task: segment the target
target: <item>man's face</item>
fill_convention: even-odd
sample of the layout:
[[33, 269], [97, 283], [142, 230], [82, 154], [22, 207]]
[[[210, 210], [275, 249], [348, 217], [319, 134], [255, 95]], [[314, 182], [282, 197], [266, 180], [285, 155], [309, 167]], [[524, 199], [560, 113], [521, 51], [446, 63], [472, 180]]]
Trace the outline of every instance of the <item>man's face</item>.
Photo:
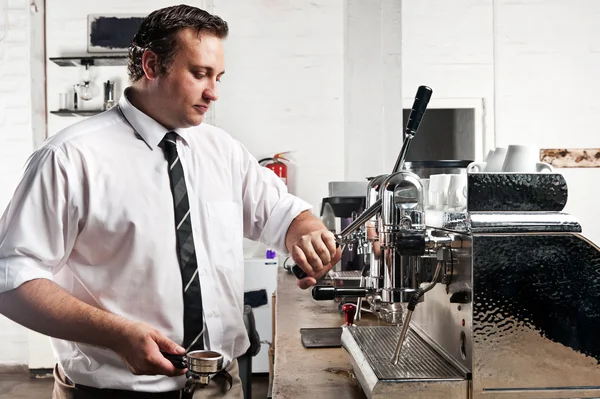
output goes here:
[[213, 35], [201, 32], [199, 36], [196, 30], [189, 28], [178, 32], [178, 50], [171, 65], [164, 75], [160, 75], [155, 79], [154, 95], [158, 97], [153, 100], [160, 102], [162, 110], [162, 119], [167, 123], [169, 128], [181, 128], [200, 125], [212, 102], [218, 99], [218, 83], [224, 72], [224, 54], [222, 40]]

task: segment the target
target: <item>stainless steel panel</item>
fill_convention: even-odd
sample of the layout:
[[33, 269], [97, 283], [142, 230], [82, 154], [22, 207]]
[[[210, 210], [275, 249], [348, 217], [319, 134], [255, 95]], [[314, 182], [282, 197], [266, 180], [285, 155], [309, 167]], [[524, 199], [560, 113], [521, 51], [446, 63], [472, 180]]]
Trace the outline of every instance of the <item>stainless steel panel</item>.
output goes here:
[[472, 233], [521, 233], [536, 232], [540, 233], [549, 232], [581, 232], [581, 226], [576, 218], [571, 215], [565, 213], [535, 212], [537, 213], [525, 212], [498, 213], [488, 212], [470, 212], [470, 229]]
[[508, 395], [505, 391], [535, 391], [550, 390], [554, 392], [563, 391], [565, 396], [536, 396], [533, 397], [580, 397], [578, 391], [600, 389], [600, 278], [600, 249], [577, 234], [495, 234], [491, 235], [473, 235], [473, 289], [475, 294], [473, 306], [473, 369], [474, 389], [475, 395], [490, 395], [492, 390], [498, 395]]
[[558, 390], [554, 389], [550, 390], [537, 389], [515, 390], [499, 390], [485, 391], [477, 394], [474, 398], [489, 399], [568, 399], [578, 399], [589, 398], [596, 399], [600, 398], [600, 389], [585, 389], [573, 388], [575, 389], [563, 390]]
[[[431, 340], [441, 347], [442, 351], [453, 361], [459, 364], [465, 370], [470, 371], [472, 367], [472, 303], [451, 303], [451, 298], [462, 293], [472, 296], [472, 254], [470, 244], [465, 247], [451, 250], [452, 259], [446, 266], [446, 277], [430, 291], [425, 294], [424, 300], [417, 305], [412, 317], [412, 322]], [[465, 241], [471, 242], [471, 237], [467, 235], [459, 236]], [[430, 269], [435, 265], [436, 259], [424, 260], [431, 262]]]

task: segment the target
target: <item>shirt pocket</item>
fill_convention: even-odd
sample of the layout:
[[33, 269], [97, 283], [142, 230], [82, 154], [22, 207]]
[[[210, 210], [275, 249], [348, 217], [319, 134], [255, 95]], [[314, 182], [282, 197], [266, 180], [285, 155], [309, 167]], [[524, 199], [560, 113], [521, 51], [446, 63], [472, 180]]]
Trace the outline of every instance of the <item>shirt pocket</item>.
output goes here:
[[216, 202], [207, 202], [206, 207], [209, 224], [208, 229], [210, 254], [216, 267], [223, 267], [230, 270], [237, 269], [243, 264], [243, 237], [241, 208], [238, 203], [231, 201], [220, 201]]

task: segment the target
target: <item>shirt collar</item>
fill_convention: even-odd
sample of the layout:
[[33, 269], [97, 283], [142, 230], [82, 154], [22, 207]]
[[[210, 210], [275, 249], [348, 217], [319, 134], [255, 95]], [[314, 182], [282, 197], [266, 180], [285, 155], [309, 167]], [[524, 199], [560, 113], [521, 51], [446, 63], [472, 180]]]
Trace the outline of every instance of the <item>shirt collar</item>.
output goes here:
[[[145, 142], [151, 149], [157, 148], [167, 132], [171, 131], [133, 105], [131, 103], [127, 97], [130, 95], [130, 89], [129, 87], [125, 89], [123, 94], [119, 100], [118, 104], [126, 120], [134, 130]], [[188, 130], [183, 128], [173, 130], [181, 137], [186, 145], [188, 144]]]

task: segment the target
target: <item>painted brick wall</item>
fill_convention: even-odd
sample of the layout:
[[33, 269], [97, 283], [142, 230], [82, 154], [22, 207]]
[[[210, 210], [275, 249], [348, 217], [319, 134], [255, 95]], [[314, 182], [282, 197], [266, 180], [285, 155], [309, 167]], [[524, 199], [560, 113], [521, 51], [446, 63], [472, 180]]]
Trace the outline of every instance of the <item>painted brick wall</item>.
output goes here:
[[[0, 19], [4, 20], [5, 15], [8, 11], [8, 25], [4, 36], [4, 30], [0, 28], [0, 37], [4, 37], [0, 42], [0, 167], [2, 171], [0, 177], [0, 209], [4, 210], [12, 194], [20, 176], [23, 166], [33, 147], [33, 141], [31, 129], [30, 81], [29, 20], [30, 14], [28, 1], [22, 0], [9, 0], [2, 3], [8, 5], [7, 9], [0, 10]], [[27, 358], [27, 333], [25, 329], [0, 315], [0, 364], [26, 364]]]
[[[532, 144], [544, 148], [582, 147], [595, 148], [600, 147], [600, 131], [598, 120], [600, 113], [600, 102], [597, 97], [600, 90], [600, 23], [600, 2], [593, 0], [579, 0], [568, 2], [557, 0], [531, 1], [496, 0], [495, 8], [496, 42], [495, 64], [496, 132], [498, 145], [519, 144]], [[600, 214], [598, 208], [600, 168], [586, 169], [558, 169], [566, 178], [569, 189], [569, 199], [565, 210], [578, 218], [587, 237], [600, 246]]]
[[[452, 106], [453, 100], [477, 99], [484, 102], [488, 111], [484, 116], [486, 137], [494, 137], [494, 115], [493, 111], [494, 99], [493, 11], [492, 0], [456, 0], [452, 1], [434, 0], [408, 0], [403, 2], [402, 22], [403, 38], [402, 75], [403, 97], [410, 100], [410, 105], [419, 85], [428, 85], [433, 89], [432, 102], [441, 100]], [[493, 148], [495, 143], [484, 140], [482, 144], [487, 148]], [[481, 150], [484, 155], [488, 151]]]

